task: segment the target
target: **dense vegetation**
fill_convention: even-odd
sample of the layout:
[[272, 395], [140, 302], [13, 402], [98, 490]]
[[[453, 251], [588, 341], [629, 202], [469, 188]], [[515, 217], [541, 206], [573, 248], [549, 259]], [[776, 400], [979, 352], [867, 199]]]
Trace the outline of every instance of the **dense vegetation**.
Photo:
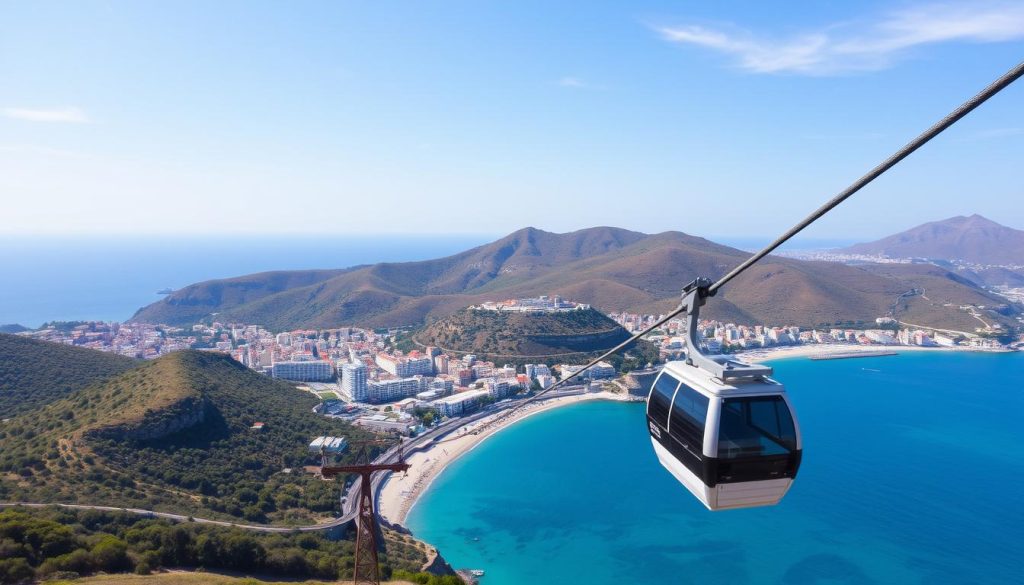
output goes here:
[[[347, 436], [356, 441], [370, 437], [365, 431], [311, 412], [318, 399], [286, 383], [257, 374], [225, 355], [187, 350], [162, 357], [0, 425], [0, 501], [60, 502], [127, 506], [204, 516], [240, 518], [253, 522], [309, 523], [337, 512], [339, 486], [303, 472], [302, 466], [318, 463], [306, 448], [311, 438], [323, 434]], [[257, 421], [265, 423], [262, 431], [249, 428]]]
[[606, 316], [593, 309], [580, 310], [558, 313], [517, 313], [467, 309], [446, 318], [433, 322], [411, 336], [412, 342], [421, 346], [435, 346], [456, 356], [472, 353], [484, 358], [506, 363], [538, 361], [567, 362], [586, 360], [593, 353], [608, 349], [627, 338], [628, 332]]
[[[331, 540], [319, 533], [266, 534], [189, 522], [178, 524], [121, 512], [81, 511], [50, 508], [27, 511], [15, 509], [0, 511], [0, 583], [16, 583], [45, 578], [70, 578], [99, 572], [114, 573], [131, 572], [146, 574], [164, 568], [200, 568], [208, 570], [232, 570], [251, 575], [283, 576], [289, 578], [351, 579], [354, 547], [351, 540]], [[455, 585], [460, 582], [452, 576], [444, 580], [417, 572], [427, 559], [425, 546], [408, 536], [385, 530], [385, 549], [380, 557], [385, 577], [398, 570], [403, 578], [420, 583], [434, 582], [440, 585]]]
[[34, 411], [42, 406], [94, 383], [108, 379], [137, 365], [135, 360], [114, 354], [38, 341], [15, 335], [0, 334], [0, 420], [21, 413]]
[[613, 365], [617, 371], [624, 374], [632, 371], [646, 368], [648, 364], [653, 365], [661, 362], [660, 355], [660, 351], [658, 346], [646, 340], [639, 340], [629, 347], [624, 351], [609, 357], [607, 361]]

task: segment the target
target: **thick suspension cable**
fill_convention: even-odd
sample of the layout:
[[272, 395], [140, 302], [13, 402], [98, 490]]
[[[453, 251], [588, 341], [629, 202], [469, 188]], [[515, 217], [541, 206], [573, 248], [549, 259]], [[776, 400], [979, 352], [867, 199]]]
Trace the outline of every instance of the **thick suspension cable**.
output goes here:
[[[707, 289], [710, 297], [720, 288], [810, 225], [944, 131], [989, 99], [994, 96], [1024, 75], [1024, 62], [1021, 62], [976, 95], [918, 136], [784, 233], [780, 237], [720, 278]], [[681, 305], [655, 323], [592, 360], [580, 369], [513, 407], [485, 426], [496, 423], [523, 407], [578, 377], [595, 365], [634, 343], [680, 314], [686, 309]]]
[[715, 282], [709, 289], [709, 294], [713, 295], [716, 291], [762, 258], [770, 253], [804, 229], [897, 164], [992, 97], [1024, 75], [1024, 63], [1023, 61], [987, 87], [896, 152], [790, 229], [777, 239]]

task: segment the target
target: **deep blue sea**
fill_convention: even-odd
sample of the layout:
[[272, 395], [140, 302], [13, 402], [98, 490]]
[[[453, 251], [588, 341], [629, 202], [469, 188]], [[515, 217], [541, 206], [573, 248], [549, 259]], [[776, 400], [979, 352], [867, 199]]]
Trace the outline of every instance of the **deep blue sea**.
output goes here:
[[677, 583], [710, 584], [1024, 584], [1024, 354], [907, 354], [901, 356], [813, 362], [804, 358], [775, 361], [776, 377], [788, 386], [802, 428], [805, 451], [797, 482], [779, 507], [709, 513], [657, 463], [648, 440], [642, 404], [588, 403], [538, 414], [492, 437], [450, 466], [436, 481], [412, 511], [407, 523], [417, 536], [437, 546], [453, 567], [486, 569], [483, 585], [556, 584], [604, 585]]
[[270, 270], [337, 268], [387, 261], [412, 261], [446, 256], [492, 240], [492, 236], [382, 236], [353, 237], [301, 236], [169, 238], [147, 237], [87, 238], [0, 237], [0, 324], [15, 323], [35, 327], [49, 320], [126, 320], [139, 308], [162, 298], [156, 292], [166, 287], [174, 289], [205, 280], [229, 277]]

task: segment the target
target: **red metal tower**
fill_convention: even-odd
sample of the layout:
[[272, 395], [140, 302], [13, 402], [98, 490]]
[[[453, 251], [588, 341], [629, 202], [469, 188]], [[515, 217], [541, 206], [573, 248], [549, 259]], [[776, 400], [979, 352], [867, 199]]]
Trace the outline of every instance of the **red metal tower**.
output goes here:
[[379, 570], [376, 509], [373, 496], [372, 473], [379, 471], [406, 472], [410, 468], [409, 464], [404, 462], [401, 446], [399, 446], [397, 461], [393, 463], [377, 463], [330, 466], [326, 465], [326, 457], [321, 468], [321, 475], [326, 478], [342, 474], [352, 473], [360, 475], [360, 489], [358, 509], [355, 520], [357, 528], [353, 582], [357, 585], [379, 585], [380, 579]]

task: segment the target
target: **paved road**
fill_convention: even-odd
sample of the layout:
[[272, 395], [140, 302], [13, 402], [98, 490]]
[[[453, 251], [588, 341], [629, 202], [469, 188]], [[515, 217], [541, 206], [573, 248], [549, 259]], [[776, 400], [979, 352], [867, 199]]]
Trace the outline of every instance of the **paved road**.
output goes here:
[[327, 523], [295, 527], [242, 524], [228, 521], [216, 520], [142, 509], [79, 504], [58, 504], [14, 502], [16, 503], [0, 503], [0, 508], [13, 507], [19, 507], [42, 508], [52, 506], [71, 509], [86, 510], [95, 510], [115, 512], [125, 512], [155, 518], [160, 518], [178, 522], [192, 522], [229, 527], [234, 527], [246, 530], [273, 533], [288, 533], [296, 531], [303, 531], [307, 532], [327, 530], [338, 526], [344, 523], [340, 518]]
[[[134, 508], [80, 504], [29, 503], [25, 502], [0, 503], [0, 508], [21, 507], [40, 508], [55, 506], [71, 509], [125, 512], [155, 518], [160, 518], [178, 522], [190, 522], [236, 528], [257, 532], [274, 533], [309, 532], [325, 531], [345, 526], [355, 518], [360, 492], [359, 482], [353, 482], [341, 497], [343, 514], [338, 518], [324, 523], [301, 526], [280, 526], [247, 524]], [[463, 426], [519, 405], [522, 400], [516, 400], [508, 403], [500, 404], [465, 417], [450, 420], [402, 444], [403, 452], [407, 454], [428, 448], [435, 440], [455, 431]], [[582, 386], [571, 386], [544, 396], [540, 401], [567, 396], [579, 395], [585, 392]], [[397, 460], [398, 450], [397, 446], [375, 458], [375, 463], [389, 463]], [[374, 476], [372, 486], [376, 496], [389, 473], [379, 473]]]
[[978, 334], [961, 331], [937, 328], [936, 327], [910, 323], [898, 320], [899, 324], [919, 329], [928, 330], [932, 330], [954, 335], [962, 335], [969, 338], [976, 338]]

